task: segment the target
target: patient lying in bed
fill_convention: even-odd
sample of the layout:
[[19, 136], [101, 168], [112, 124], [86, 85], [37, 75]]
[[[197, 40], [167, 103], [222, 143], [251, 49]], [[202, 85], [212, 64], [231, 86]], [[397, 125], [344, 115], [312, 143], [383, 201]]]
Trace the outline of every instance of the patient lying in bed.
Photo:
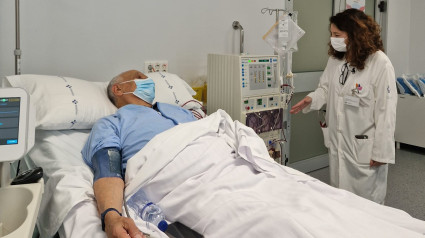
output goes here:
[[94, 170], [94, 190], [99, 212], [102, 218], [102, 228], [108, 235], [115, 234], [121, 234], [125, 236], [128, 232], [133, 237], [137, 237], [137, 234], [141, 235], [131, 219], [122, 217], [122, 202], [124, 185], [123, 176], [125, 172], [127, 161], [150, 141], [154, 136], [179, 124], [196, 120], [190, 111], [170, 104], [158, 103], [152, 105], [155, 95], [155, 86], [153, 80], [137, 70], [130, 70], [119, 75], [111, 80], [108, 87], [108, 95], [112, 103], [120, 109], [114, 114], [101, 119], [94, 125], [91, 133], [82, 151], [83, 159]]
[[[403, 211], [380, 205], [357, 196], [349, 192], [331, 187], [309, 176], [287, 167], [279, 165], [270, 158], [264, 143], [253, 130], [230, 118], [224, 111], [220, 110], [204, 119], [196, 121], [188, 111], [165, 104], [159, 104], [151, 108], [148, 100], [124, 93], [135, 91], [141, 85], [131, 80], [146, 77], [138, 71], [129, 71], [120, 75], [109, 87], [116, 98], [112, 101], [120, 108], [115, 115], [99, 121], [94, 127], [83, 151], [84, 160], [94, 170], [94, 190], [99, 214], [111, 207], [122, 213], [123, 193], [126, 200], [138, 190], [142, 187], [151, 200], [163, 209], [167, 220], [171, 222], [179, 221], [206, 237], [389, 237], [422, 237], [425, 233], [425, 222], [415, 219]], [[105, 215], [105, 231], [109, 237], [133, 237], [142, 236], [132, 219], [122, 217], [114, 210]], [[121, 155], [118, 160], [107, 155], [111, 150]], [[123, 123], [133, 123], [130, 130], [121, 130]], [[116, 165], [111, 167], [105, 167], [103, 161]], [[125, 183], [122, 177], [125, 169]], [[137, 111], [133, 117], [131, 111]], [[129, 117], [133, 121], [126, 121]]]

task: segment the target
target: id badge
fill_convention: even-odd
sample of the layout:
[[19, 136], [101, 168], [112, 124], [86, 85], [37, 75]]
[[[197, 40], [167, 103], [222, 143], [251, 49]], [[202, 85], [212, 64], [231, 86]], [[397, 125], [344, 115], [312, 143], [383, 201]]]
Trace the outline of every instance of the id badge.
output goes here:
[[355, 107], [359, 107], [360, 99], [360, 98], [352, 96], [345, 96], [344, 99], [344, 104], [347, 105]]

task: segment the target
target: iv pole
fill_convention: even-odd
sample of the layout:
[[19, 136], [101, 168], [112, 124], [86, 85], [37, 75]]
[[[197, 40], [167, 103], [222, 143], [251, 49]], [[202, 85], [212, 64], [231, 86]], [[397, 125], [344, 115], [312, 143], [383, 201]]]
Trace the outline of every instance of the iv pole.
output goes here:
[[[291, 117], [289, 113], [289, 109], [287, 109], [285, 114], [284, 112], [282, 116], [282, 120], [284, 124], [282, 127], [282, 131], [286, 130], [286, 137], [288, 142], [281, 145], [281, 164], [285, 165], [289, 162], [290, 150], [289, 144], [291, 133]], [[293, 8], [293, 1], [289, 0], [285, 0], [285, 9], [274, 9], [264, 8], [260, 11], [264, 15], [267, 11], [271, 16], [275, 11], [276, 15], [276, 22], [279, 22], [279, 12], [283, 12], [289, 14], [287, 15], [292, 16]], [[286, 81], [293, 81], [292, 66], [292, 52], [288, 51], [283, 58], [281, 63], [285, 66], [282, 72], [287, 72], [285, 77]], [[287, 107], [288, 106], [290, 109], [291, 104], [289, 100]], [[279, 55], [275, 50], [274, 55]], [[288, 91], [286, 88], [285, 92], [288, 93]], [[287, 83], [290, 85], [293, 83]], [[284, 131], [282, 135], [285, 135]]]
[[[16, 40], [15, 45], [16, 43], [16, 47], [14, 51], [15, 59], [15, 75], [20, 75], [21, 73], [21, 54], [22, 52], [20, 48], [20, 4], [19, 0], [15, 0], [15, 29], [16, 37], [15, 35]], [[16, 170], [16, 174], [17, 176], [20, 170], [20, 165], [21, 161], [19, 158]], [[10, 165], [6, 167], [10, 167], [11, 163]], [[10, 173], [9, 175], [9, 179], [10, 177]]]
[[[15, 74], [18, 75], [20, 74], [20, 58], [21, 54], [20, 45], [20, 39], [19, 12], [19, 0], [15, 0], [15, 22], [16, 44], [16, 49], [14, 50], [15, 60]], [[10, 183], [10, 162], [3, 162], [1, 163], [0, 164], [0, 187], [4, 187], [9, 185]]]
[[[289, 51], [286, 54], [285, 60], [284, 61], [284, 65], [286, 65], [286, 81], [290, 83], [289, 84], [293, 86], [292, 62], [292, 53], [293, 52]], [[288, 104], [287, 103], [288, 108], [284, 114], [283, 119], [284, 123], [286, 120], [286, 134], [288, 141], [290, 141], [291, 135], [291, 116], [289, 112], [290, 106], [291, 108], [291, 102], [292, 96], [291, 94]], [[282, 161], [285, 166], [289, 163], [290, 152], [290, 148], [289, 143], [285, 143], [284, 148], [284, 153], [282, 153]], [[289, 11], [289, 16], [292, 16], [293, 8], [293, 1], [289, 0], [285, 0], [285, 8], [288, 13]], [[283, 131], [285, 128], [282, 128]]]
[[[19, 67], [21, 51], [20, 52], [19, 25], [19, 0], [15, 0], [15, 14], [16, 34], [16, 49], [14, 50], [15, 60], [15, 73], [16, 75], [20, 74], [20, 67]], [[11, 176], [10, 175], [10, 162], [0, 162], [0, 188], [3, 187], [3, 188], [9, 185]]]
[[[271, 15], [273, 14], [274, 11], [276, 15], [276, 22], [280, 21], [279, 20], [279, 12], [287, 12], [283, 9], [275, 9], [263, 8], [262, 10], [261, 8], [261, 13], [264, 14], [267, 12]], [[274, 55], [278, 55], [277, 51], [274, 51]]]
[[22, 54], [20, 47], [20, 11], [19, 0], [15, 0], [15, 23], [16, 29], [15, 27], [16, 33], [16, 49], [14, 50], [15, 60], [15, 73], [16, 75], [20, 75], [21, 73], [21, 66], [20, 68], [21, 60], [21, 52]]

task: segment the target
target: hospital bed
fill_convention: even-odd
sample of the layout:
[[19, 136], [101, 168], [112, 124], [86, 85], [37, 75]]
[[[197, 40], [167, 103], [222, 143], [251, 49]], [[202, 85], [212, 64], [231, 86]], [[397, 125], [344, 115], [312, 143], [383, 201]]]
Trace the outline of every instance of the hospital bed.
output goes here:
[[[20, 172], [38, 166], [43, 167], [46, 184], [38, 221], [38, 226], [41, 237], [51, 237], [58, 234], [62, 237], [104, 237], [104, 233], [101, 229], [92, 190], [92, 176], [90, 170], [84, 163], [80, 152], [90, 132], [90, 128], [97, 119], [115, 112], [116, 108], [108, 101], [106, 94], [106, 87], [109, 82], [91, 82], [74, 78], [44, 75], [21, 75], [7, 77], [0, 80], [0, 87], [20, 87], [25, 89], [31, 96], [37, 110], [37, 123], [36, 140], [33, 150], [20, 162]], [[156, 82], [156, 92], [157, 96], [155, 100], [181, 106], [192, 111], [195, 117], [201, 118], [206, 116], [202, 103], [192, 98], [195, 93], [188, 84], [176, 75], [167, 73], [153, 73], [148, 75]], [[196, 233], [178, 222], [171, 225], [168, 230], [168, 235], [176, 237], [201, 237]], [[79, 223], [84, 224], [84, 229], [77, 227]], [[11, 166], [16, 170], [17, 162]]]
[[[331, 187], [303, 173], [277, 164], [270, 158], [262, 140], [249, 128], [232, 119], [221, 109], [204, 119], [180, 125], [158, 135], [127, 163], [125, 196], [129, 197], [141, 187], [153, 201], [163, 208], [167, 221], [180, 222], [169, 231], [180, 228], [183, 224], [190, 228], [186, 237], [197, 237], [196, 232], [209, 237], [425, 237], [425, 222], [414, 218], [400, 210], [380, 205], [357, 196], [349, 192]], [[38, 227], [41, 237], [51, 237], [58, 233], [60, 237], [106, 237], [102, 231], [92, 188], [93, 174], [83, 161], [80, 152], [89, 134], [91, 125], [99, 118], [112, 113], [116, 110], [107, 100], [105, 91], [106, 83], [100, 82], [95, 83], [66, 77], [31, 75], [6, 77], [12, 86], [25, 88], [37, 102], [37, 119], [36, 144], [28, 155], [35, 164], [44, 168], [46, 183], [38, 220]], [[156, 84], [157, 101], [181, 105], [193, 111], [195, 115], [204, 117], [200, 103], [193, 101], [191, 88], [175, 75], [157, 73], [151, 76]], [[155, 237], [168, 237], [164, 233], [136, 218], [136, 223], [141, 230]]]

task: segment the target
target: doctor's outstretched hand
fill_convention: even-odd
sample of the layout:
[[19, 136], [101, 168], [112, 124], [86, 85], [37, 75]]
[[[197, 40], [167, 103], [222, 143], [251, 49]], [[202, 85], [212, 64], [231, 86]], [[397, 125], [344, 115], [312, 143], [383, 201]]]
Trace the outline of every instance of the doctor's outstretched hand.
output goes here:
[[312, 100], [312, 98], [307, 96], [291, 108], [290, 113], [292, 114], [296, 114], [306, 107], [311, 104]]

